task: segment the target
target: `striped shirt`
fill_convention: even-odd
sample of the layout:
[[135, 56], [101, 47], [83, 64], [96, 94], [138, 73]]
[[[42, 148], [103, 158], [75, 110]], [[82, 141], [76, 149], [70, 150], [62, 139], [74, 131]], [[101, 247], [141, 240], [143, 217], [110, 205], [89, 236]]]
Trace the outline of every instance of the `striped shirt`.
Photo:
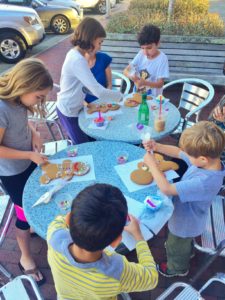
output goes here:
[[80, 263], [76, 261], [70, 253], [69, 247], [73, 242], [63, 216], [58, 216], [49, 226], [47, 235], [48, 249], [48, 260], [53, 276], [58, 297], [59, 300], [116, 300], [119, 293], [127, 293], [137, 291], [143, 291], [152, 289], [156, 287], [158, 280], [158, 275], [154, 260], [149, 249], [147, 242], [143, 241], [139, 241], [136, 246], [137, 255], [139, 263], [128, 262], [125, 256], [115, 253], [104, 249], [102, 256], [98, 261], [91, 263]]

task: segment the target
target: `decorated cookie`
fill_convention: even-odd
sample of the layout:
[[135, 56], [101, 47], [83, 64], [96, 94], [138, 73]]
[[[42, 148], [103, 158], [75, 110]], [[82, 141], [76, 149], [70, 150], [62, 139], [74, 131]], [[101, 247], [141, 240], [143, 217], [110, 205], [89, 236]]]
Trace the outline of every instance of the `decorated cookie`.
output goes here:
[[84, 175], [89, 172], [90, 168], [91, 167], [87, 164], [82, 162], [77, 162], [73, 164], [74, 172], [75, 175], [80, 176]]
[[90, 170], [90, 166], [87, 164], [83, 162], [76, 162], [74, 163], [70, 160], [65, 160], [60, 164], [56, 164], [48, 163], [44, 165], [41, 167], [44, 174], [40, 177], [40, 183], [43, 184], [47, 184], [52, 180], [56, 179], [61, 178], [65, 180], [71, 180], [74, 175], [79, 176], [85, 175]]
[[132, 98], [128, 98], [124, 103], [125, 106], [130, 107], [135, 107], [139, 105], [140, 104], [133, 99]]
[[100, 111], [101, 113], [105, 113], [109, 111], [111, 111], [118, 110], [120, 107], [120, 105], [116, 103], [103, 103], [99, 104], [91, 103], [87, 105], [87, 113], [90, 114], [95, 113], [93, 112], [98, 112]]
[[[139, 162], [137, 166], [138, 169], [134, 170], [130, 175], [130, 179], [137, 184], [142, 185], [146, 185], [150, 184], [153, 180], [153, 177], [150, 171], [148, 166], [143, 162]], [[155, 158], [158, 164], [160, 170], [163, 172], [170, 170], [177, 170], [179, 169], [179, 165], [174, 162], [170, 161], [166, 161], [163, 156], [157, 153], [154, 153]]]

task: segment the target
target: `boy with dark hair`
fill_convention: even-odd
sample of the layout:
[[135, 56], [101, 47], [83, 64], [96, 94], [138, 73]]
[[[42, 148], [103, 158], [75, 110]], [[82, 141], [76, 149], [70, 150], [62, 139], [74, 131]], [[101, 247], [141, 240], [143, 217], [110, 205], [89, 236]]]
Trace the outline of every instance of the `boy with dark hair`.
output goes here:
[[[48, 259], [52, 272], [58, 296], [58, 299], [96, 299], [112, 300], [117, 299], [117, 295], [124, 292], [142, 291], [152, 289], [157, 285], [158, 276], [153, 258], [146, 242], [144, 241], [137, 221], [134, 217], [130, 216], [131, 222], [125, 227], [128, 212], [126, 200], [121, 191], [117, 188], [107, 184], [96, 184], [86, 188], [77, 195], [73, 202], [70, 214], [65, 217], [60, 215], [50, 224], [47, 235], [48, 247]], [[136, 247], [139, 264], [129, 263], [125, 257], [109, 250], [103, 250], [108, 246], [117, 247], [122, 238], [122, 232], [124, 228], [138, 241]]]
[[[221, 129], [211, 122], [207, 121], [201, 121], [193, 126], [184, 130], [179, 141], [180, 148], [168, 145], [164, 145], [150, 141], [144, 144], [145, 149], [149, 152], [145, 155], [144, 160], [149, 167], [156, 183], [162, 192], [167, 195], [173, 196], [174, 210], [173, 214], [168, 223], [169, 233], [166, 243], [167, 262], [164, 262], [159, 265], [159, 272], [166, 277], [185, 276], [189, 273], [189, 264], [192, 253], [192, 248], [193, 238], [201, 235], [205, 229], [207, 217], [212, 201], [216, 196], [222, 185], [225, 174], [225, 166], [220, 160], [220, 156], [225, 146], [225, 135]], [[159, 169], [156, 160], [149, 150], [152, 150], [173, 157], [182, 159], [187, 163], [188, 168], [179, 182], [171, 184]]]
[[[151, 89], [153, 96], [157, 96], [162, 93], [162, 88], [164, 84], [164, 79], [169, 77], [169, 68], [167, 56], [161, 51], [158, 48], [160, 44], [160, 29], [153, 25], [145, 25], [139, 34], [137, 39], [141, 49], [128, 66], [124, 69], [124, 74], [133, 81], [135, 85], [138, 90], [143, 88], [147, 90]], [[136, 73], [132, 70], [135, 69]]]

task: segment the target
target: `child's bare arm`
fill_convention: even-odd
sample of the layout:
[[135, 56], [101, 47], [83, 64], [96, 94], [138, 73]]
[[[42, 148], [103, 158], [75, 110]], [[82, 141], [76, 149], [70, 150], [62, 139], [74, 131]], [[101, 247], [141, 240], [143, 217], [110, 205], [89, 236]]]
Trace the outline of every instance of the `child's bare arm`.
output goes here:
[[47, 162], [47, 157], [39, 153], [31, 151], [24, 151], [18, 150], [11, 148], [3, 146], [2, 143], [3, 138], [5, 130], [4, 128], [0, 128], [0, 156], [1, 158], [10, 159], [23, 159], [27, 160], [27, 159], [31, 160], [37, 164], [42, 164]]
[[166, 155], [171, 157], [178, 158], [180, 158], [179, 157], [181, 150], [179, 147], [169, 145], [165, 145], [158, 143], [157, 143], [153, 140], [149, 140], [151, 141], [143, 142], [144, 149], [145, 147], [146, 151], [148, 151], [152, 150]]
[[149, 153], [146, 153], [144, 157], [144, 161], [148, 166], [155, 181], [157, 185], [161, 191], [163, 193], [166, 195], [176, 195], [178, 194], [176, 188], [177, 187], [173, 184], [170, 184], [169, 182], [164, 175], [162, 171], [159, 170], [158, 165], [153, 155]]

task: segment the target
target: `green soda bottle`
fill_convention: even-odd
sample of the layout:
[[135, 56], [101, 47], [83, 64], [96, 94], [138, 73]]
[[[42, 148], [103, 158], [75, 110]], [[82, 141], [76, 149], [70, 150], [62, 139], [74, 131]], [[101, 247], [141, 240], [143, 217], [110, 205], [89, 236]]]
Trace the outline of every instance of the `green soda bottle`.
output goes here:
[[148, 126], [149, 124], [149, 108], [146, 101], [147, 97], [147, 94], [145, 93], [143, 94], [142, 95], [142, 102], [139, 108], [138, 115], [138, 123]]

